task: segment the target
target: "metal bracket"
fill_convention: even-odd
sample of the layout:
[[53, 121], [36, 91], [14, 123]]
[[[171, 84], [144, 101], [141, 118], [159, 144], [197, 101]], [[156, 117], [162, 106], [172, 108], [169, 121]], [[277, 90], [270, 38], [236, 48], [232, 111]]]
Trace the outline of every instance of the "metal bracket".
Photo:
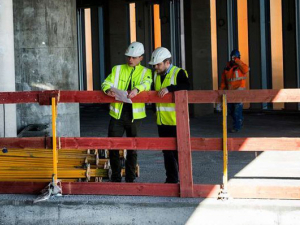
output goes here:
[[51, 198], [51, 197], [62, 196], [62, 191], [61, 182], [54, 183], [54, 176], [53, 174], [52, 180], [41, 192], [42, 194], [37, 197], [33, 202], [33, 203], [37, 203], [43, 201], [45, 201]]

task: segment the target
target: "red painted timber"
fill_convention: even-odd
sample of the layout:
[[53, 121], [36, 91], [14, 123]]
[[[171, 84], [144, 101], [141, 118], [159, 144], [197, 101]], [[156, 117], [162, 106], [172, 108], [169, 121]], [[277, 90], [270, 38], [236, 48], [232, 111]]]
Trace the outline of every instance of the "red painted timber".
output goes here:
[[[59, 147], [62, 149], [126, 149], [149, 150], [176, 150], [177, 148], [176, 138], [105, 138], [67, 137], [58, 138]], [[228, 138], [228, 151], [300, 151], [300, 138]], [[45, 137], [31, 137], [29, 138], [0, 138], [0, 148], [4, 147], [9, 148], [23, 149], [27, 148], [48, 149], [52, 149], [52, 141], [51, 137], [43, 138]], [[191, 145], [192, 151], [222, 151], [222, 138], [191, 138]]]
[[108, 182], [100, 183], [86, 183], [83, 182], [79, 183], [62, 183], [63, 190], [63, 194], [69, 194], [78, 195], [85, 194], [90, 195], [88, 194], [103, 195], [116, 195], [149, 196], [158, 196], [175, 197], [179, 197], [179, 184], [171, 184], [149, 183], [112, 183]]
[[[158, 196], [175, 197], [179, 197], [179, 184], [172, 184], [150, 183], [112, 183], [108, 182], [98, 183], [76, 182], [62, 182], [62, 189], [64, 195], [83, 195], [81, 194], [90, 195], [114, 195], [149, 196]], [[0, 194], [38, 194], [49, 184], [44, 182], [0, 182]]]
[[46, 149], [51, 149], [52, 147], [52, 138], [50, 137], [44, 138], [46, 137], [30, 137], [28, 138], [0, 138], [0, 148], [5, 148], [3, 147], [10, 148], [23, 149], [27, 148]]
[[210, 184], [194, 184], [193, 191], [193, 197], [194, 197], [209, 198], [207, 197], [217, 198], [220, 191], [220, 185]]
[[264, 185], [265, 186], [248, 184], [246, 185], [229, 185], [228, 190], [229, 195], [234, 198], [244, 198], [271, 199], [300, 199], [300, 187], [298, 186], [283, 186], [285, 185], [280, 186]]
[[[227, 99], [229, 103], [244, 102], [244, 103], [278, 102], [300, 102], [300, 89], [282, 89], [280, 90], [252, 90], [230, 91], [215, 91], [211, 90], [201, 91], [200, 90], [194, 91], [189, 91], [188, 94], [189, 103], [208, 103], [221, 102], [221, 97], [223, 93], [227, 93]], [[48, 97], [50, 98], [52, 94], [58, 92], [57, 90], [51, 90], [49, 91], [36, 91], [14, 92], [0, 92], [0, 104], [21, 103], [36, 103], [40, 102], [43, 104], [49, 104]], [[114, 99], [106, 95], [101, 91], [60, 91], [60, 102], [63, 103], [105, 103], [116, 102]], [[133, 99], [133, 102], [143, 102], [147, 103], [166, 102], [174, 102], [174, 95], [170, 93], [168, 94], [162, 99], [157, 96], [157, 92], [153, 91], [139, 93], [140, 94]]]
[[26, 91], [22, 92], [0, 92], [0, 104], [4, 104], [19, 103], [37, 103], [39, 99], [39, 93], [42, 93], [39, 91]]
[[228, 147], [229, 151], [300, 151], [300, 138], [229, 138], [228, 141]]
[[[62, 182], [63, 194], [68, 195], [66, 194], [79, 195], [84, 194], [88, 195], [92, 194], [99, 195], [124, 195], [147, 196], [154, 196], [179, 197], [179, 184], [142, 183], [113, 183], [105, 182], [101, 183], [69, 182]], [[229, 184], [228, 189], [229, 196], [235, 198], [246, 198], [269, 199], [300, 199], [300, 187], [296, 186], [288, 186], [254, 185], [250, 184], [246, 185], [235, 185]], [[44, 182], [0, 182], [0, 194], [38, 194], [49, 184]], [[220, 190], [220, 185], [208, 184], [195, 184], [193, 190], [193, 197], [199, 197], [204, 198], [211, 197], [216, 198]]]
[[0, 194], [38, 194], [50, 183], [41, 182], [0, 182]]
[[279, 90], [256, 90], [222, 91], [189, 91], [188, 94], [189, 103], [212, 103], [221, 102], [222, 94], [226, 94], [228, 103], [237, 103], [241, 102], [246, 103], [259, 103], [274, 102], [278, 103], [287, 102], [300, 102], [300, 89], [283, 89]]
[[176, 111], [177, 131], [177, 135], [178, 157], [179, 170], [180, 184], [180, 197], [193, 197], [193, 184], [192, 163], [191, 148], [190, 131], [189, 122], [188, 99], [188, 95], [187, 91], [179, 91], [175, 93]]
[[149, 150], [176, 150], [176, 138], [116, 138], [118, 137], [110, 138], [87, 138], [61, 137], [60, 140], [60, 148], [63, 149], [126, 149]]
[[[63, 103], [71, 103], [75, 102], [86, 103], [102, 103], [119, 102], [110, 97], [102, 92], [104, 91], [60, 91], [60, 102]], [[170, 93], [166, 95], [163, 99], [157, 96], [157, 92], [153, 91], [146, 91], [148, 92], [143, 92], [139, 94], [134, 98], [132, 100], [133, 102], [138, 103], [144, 102], [145, 103], [153, 103], [160, 102], [167, 103], [174, 102], [174, 98], [173, 94]]]

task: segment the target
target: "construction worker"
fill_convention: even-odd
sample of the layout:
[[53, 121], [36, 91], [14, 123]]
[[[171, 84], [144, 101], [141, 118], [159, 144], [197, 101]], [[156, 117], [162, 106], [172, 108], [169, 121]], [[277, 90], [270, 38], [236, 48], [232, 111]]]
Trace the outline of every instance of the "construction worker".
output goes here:
[[[151, 60], [149, 64], [154, 66], [155, 70], [154, 77], [154, 85], [153, 89], [158, 92], [158, 96], [162, 98], [168, 93], [181, 90], [188, 90], [189, 86], [188, 75], [186, 71], [173, 65], [170, 51], [164, 47], [156, 48], [152, 54]], [[176, 118], [175, 103], [156, 103], [156, 121], [157, 121], [159, 137], [176, 137]], [[166, 173], [166, 179], [165, 183], [178, 183], [179, 180], [178, 175], [178, 153], [176, 150], [172, 151], [167, 150], [163, 150], [164, 162]]]
[[[237, 50], [233, 50], [230, 55], [231, 59], [227, 64], [227, 65], [222, 74], [221, 85], [219, 89], [222, 90], [245, 90], [246, 88], [246, 79], [249, 68], [246, 64], [241, 61], [240, 58], [241, 56], [239, 51]], [[243, 103], [229, 103], [228, 105], [228, 109], [229, 113], [233, 119], [233, 127], [230, 131], [231, 133], [235, 133], [241, 130], [241, 129], [243, 125], [243, 116], [242, 112], [243, 108]]]
[[[143, 91], [150, 91], [152, 80], [152, 71], [139, 63], [143, 60], [144, 48], [143, 44], [138, 42], [134, 42], [130, 44], [125, 53], [127, 57], [127, 64], [114, 66], [110, 75], [105, 80], [102, 85], [102, 89], [108, 96], [115, 97], [116, 93], [111, 88], [113, 87], [124, 91], [124, 90], [129, 92], [128, 96], [129, 100], [133, 98]], [[111, 117], [108, 132], [108, 137], [122, 137], [126, 130], [127, 137], [137, 137], [139, 128], [141, 124], [141, 119], [146, 117], [145, 103], [135, 103], [131, 104], [127, 103], [111, 103], [109, 113]], [[137, 161], [137, 154], [136, 150], [128, 150], [125, 165], [125, 182], [134, 182], [136, 177], [135, 173]], [[121, 182], [121, 164], [119, 156], [119, 150], [112, 150], [109, 152], [112, 171], [111, 182]]]

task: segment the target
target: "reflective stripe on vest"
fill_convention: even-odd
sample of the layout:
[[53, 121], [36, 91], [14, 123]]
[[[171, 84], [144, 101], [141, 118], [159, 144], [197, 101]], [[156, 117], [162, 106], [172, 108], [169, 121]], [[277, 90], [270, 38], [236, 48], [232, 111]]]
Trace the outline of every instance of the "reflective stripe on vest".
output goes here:
[[133, 113], [138, 113], [145, 112], [145, 108], [133, 108]]
[[[144, 68], [142, 74], [141, 79], [141, 83], [140, 83], [144, 88], [146, 91], [147, 87], [144, 83], [143, 81], [145, 74], [147, 70], [147, 68]], [[145, 82], [150, 82], [148, 81], [147, 81]]]
[[231, 82], [240, 80], [244, 80], [247, 78], [245, 77], [238, 77], [236, 78], [230, 78], [226, 80], [229, 82]]
[[118, 114], [119, 112], [119, 110], [115, 108], [111, 105], [110, 106], [110, 110]]
[[117, 88], [118, 88], [119, 77], [120, 73], [121, 65], [118, 65], [116, 68], [116, 72], [114, 82], [114, 87]]
[[168, 107], [158, 106], [156, 107], [157, 111], [164, 112], [175, 112], [176, 111], [175, 107]]

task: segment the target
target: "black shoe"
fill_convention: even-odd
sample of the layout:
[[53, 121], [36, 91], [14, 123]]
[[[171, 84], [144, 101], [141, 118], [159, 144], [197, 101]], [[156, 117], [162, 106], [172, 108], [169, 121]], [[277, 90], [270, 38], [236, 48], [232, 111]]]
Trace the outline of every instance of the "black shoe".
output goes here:
[[230, 133], [236, 133], [240, 131], [236, 129], [232, 129], [231, 128]]

